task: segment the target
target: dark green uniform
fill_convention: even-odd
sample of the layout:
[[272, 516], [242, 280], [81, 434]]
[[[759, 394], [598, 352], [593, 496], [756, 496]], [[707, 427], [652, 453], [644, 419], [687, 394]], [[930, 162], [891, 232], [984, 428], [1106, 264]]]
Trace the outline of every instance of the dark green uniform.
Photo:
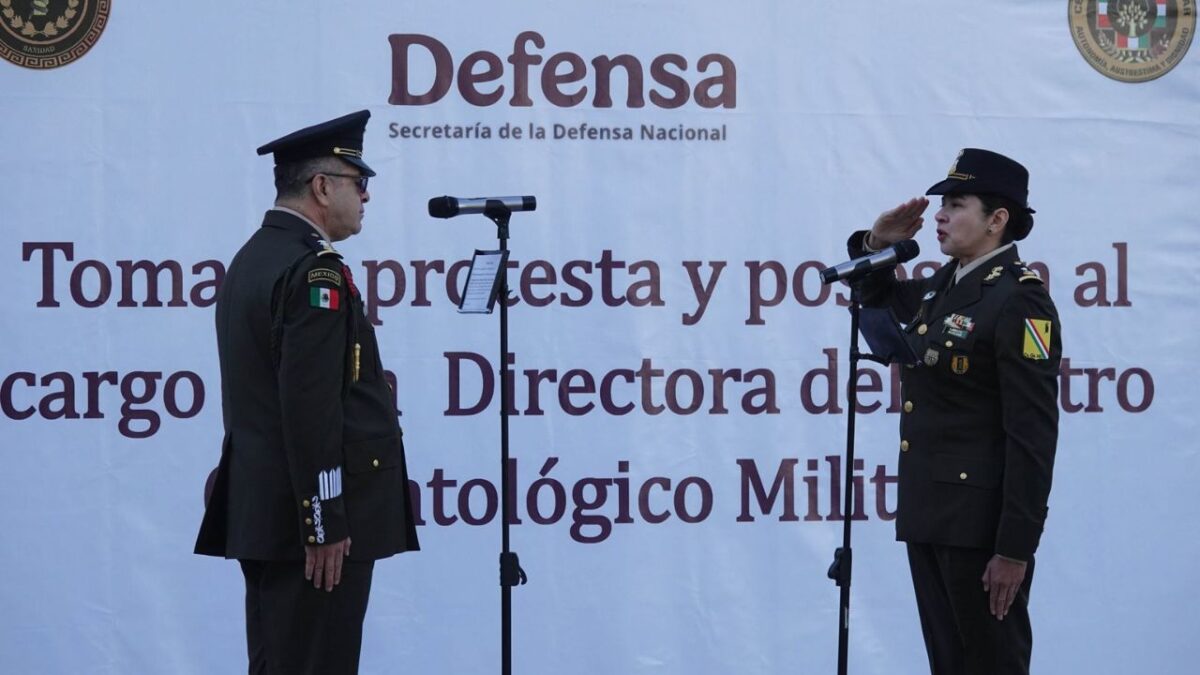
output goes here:
[[378, 353], [374, 329], [363, 313], [362, 301], [337, 253], [325, 247], [311, 225], [284, 211], [270, 210], [260, 228], [234, 257], [218, 293], [216, 322], [221, 369], [225, 439], [217, 479], [196, 546], [196, 553], [252, 560], [304, 560], [304, 544], [325, 544], [352, 536], [351, 560], [374, 560], [419, 548], [408, 496], [402, 434]]
[[[950, 262], [929, 279], [898, 281], [892, 269], [871, 274], [863, 283], [863, 305], [890, 308], [905, 322], [905, 335], [923, 364], [901, 368], [902, 396], [896, 538], [909, 544], [913, 577], [934, 673], [952, 657], [936, 654], [941, 643], [966, 644], [964, 672], [1026, 672], [1031, 638], [1026, 605], [1035, 554], [1045, 522], [1057, 439], [1057, 381], [1061, 354], [1061, 332], [1057, 311], [1042, 281], [1021, 263], [1015, 246], [989, 259], [948, 289], [958, 263]], [[995, 554], [1029, 563], [1024, 586], [1003, 622], [991, 618], [981, 580], [986, 562]], [[865, 254], [862, 231], [849, 238], [848, 246], [852, 259]]]
[[[370, 111], [362, 110], [287, 134], [256, 149], [259, 155], [273, 154], [278, 204], [293, 204], [298, 212], [279, 206], [266, 213], [262, 227], [243, 245], [228, 268], [217, 297], [216, 324], [221, 373], [224, 442], [195, 548], [196, 553], [238, 559], [244, 576], [247, 647], [251, 674], [338, 675], [356, 673], [375, 560], [418, 548], [398, 414], [379, 357], [374, 333], [348, 268], [302, 213], [316, 213], [333, 234], [348, 236], [360, 227], [369, 178], [377, 174], [362, 160], [363, 138]], [[357, 189], [358, 212], [355, 220], [346, 189]], [[353, 180], [336, 188], [330, 180]]]
[[[219, 290], [216, 315], [225, 433], [221, 459], [195, 549], [196, 553], [239, 559], [246, 582], [246, 630], [250, 673], [356, 674], [375, 559], [419, 548], [410, 503], [402, 433], [378, 352], [375, 335], [348, 269], [306, 221], [284, 211], [270, 210], [261, 227], [236, 255]], [[350, 556], [343, 566], [341, 581], [332, 592], [316, 589], [304, 576], [305, 545], [332, 544], [351, 537]]]

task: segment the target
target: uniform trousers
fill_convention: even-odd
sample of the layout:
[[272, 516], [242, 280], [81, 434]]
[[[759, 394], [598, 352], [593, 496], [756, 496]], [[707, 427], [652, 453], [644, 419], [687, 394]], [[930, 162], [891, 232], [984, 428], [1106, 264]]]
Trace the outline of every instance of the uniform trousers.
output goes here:
[[250, 675], [352, 675], [358, 672], [363, 624], [367, 607], [374, 562], [344, 562], [341, 581], [331, 592], [314, 588], [311, 580], [304, 579], [304, 563], [300, 561], [262, 561], [240, 560], [246, 584], [246, 625]]
[[1033, 636], [1027, 611], [1035, 561], [1028, 561], [1025, 577], [1010, 609], [1002, 621], [995, 618], [989, 610], [989, 593], [983, 590], [982, 576], [993, 553], [987, 550], [931, 544], [908, 543], [907, 550], [923, 634], [932, 675], [1028, 675]]

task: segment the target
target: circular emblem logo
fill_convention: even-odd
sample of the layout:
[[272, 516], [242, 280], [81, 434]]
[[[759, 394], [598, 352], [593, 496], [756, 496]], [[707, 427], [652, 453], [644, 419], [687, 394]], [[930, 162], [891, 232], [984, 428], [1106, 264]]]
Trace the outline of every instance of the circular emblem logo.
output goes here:
[[97, 42], [107, 23], [112, 0], [0, 0], [0, 57], [20, 66], [36, 69], [48, 69], [65, 65], [80, 58]]
[[1192, 41], [1196, 26], [1196, 0], [1069, 0], [1069, 23], [1074, 43], [1086, 61], [1099, 72], [1110, 78], [1125, 82], [1145, 82], [1166, 74], [1182, 60]]

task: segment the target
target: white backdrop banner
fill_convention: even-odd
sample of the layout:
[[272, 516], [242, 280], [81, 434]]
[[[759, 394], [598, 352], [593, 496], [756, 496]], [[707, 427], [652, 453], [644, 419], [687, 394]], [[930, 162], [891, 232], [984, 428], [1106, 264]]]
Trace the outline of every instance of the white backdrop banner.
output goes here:
[[[435, 221], [424, 210], [430, 196], [537, 195], [538, 210], [514, 215], [510, 240], [513, 544], [531, 581], [514, 591], [514, 665], [519, 673], [831, 673], [836, 661], [838, 589], [824, 574], [841, 539], [849, 319], [845, 286], [821, 286], [818, 269], [844, 260], [847, 235], [942, 178], [961, 147], [989, 147], [1027, 165], [1038, 224], [1020, 251], [1047, 281], [1062, 318], [1061, 431], [1051, 508], [1033, 585], [1034, 669], [1048, 673], [1194, 673], [1200, 427], [1195, 410], [1200, 232], [1200, 57], [1187, 51], [1196, 27], [1195, 0], [821, 3], [772, 1], [456, 2], [194, 3], [0, 0], [0, 163], [4, 337], [0, 368], [4, 535], [0, 539], [0, 671], [15, 673], [224, 673], [245, 669], [241, 575], [235, 563], [192, 555], [205, 477], [219, 457], [222, 428], [212, 306], [227, 263], [272, 203], [271, 162], [253, 149], [289, 131], [362, 108], [371, 110], [364, 155], [375, 170], [363, 233], [339, 245], [364, 292], [402, 415], [423, 550], [379, 563], [365, 629], [363, 672], [496, 673], [500, 654], [498, 318], [455, 312], [471, 251], [495, 247], [496, 227], [480, 215]], [[854, 673], [923, 673], [927, 667], [903, 548], [893, 534], [899, 393], [895, 371], [864, 365], [860, 382], [850, 663]], [[943, 262], [929, 227], [917, 236], [926, 251], [903, 271], [925, 276]]]

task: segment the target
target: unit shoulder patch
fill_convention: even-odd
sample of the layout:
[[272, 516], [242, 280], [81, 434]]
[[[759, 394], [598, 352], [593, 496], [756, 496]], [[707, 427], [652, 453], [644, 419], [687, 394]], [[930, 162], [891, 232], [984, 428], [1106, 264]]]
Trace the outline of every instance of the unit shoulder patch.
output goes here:
[[1026, 318], [1023, 323], [1023, 346], [1022, 355], [1026, 358], [1033, 360], [1046, 360], [1050, 358], [1050, 352], [1052, 325], [1052, 320], [1040, 318]]

